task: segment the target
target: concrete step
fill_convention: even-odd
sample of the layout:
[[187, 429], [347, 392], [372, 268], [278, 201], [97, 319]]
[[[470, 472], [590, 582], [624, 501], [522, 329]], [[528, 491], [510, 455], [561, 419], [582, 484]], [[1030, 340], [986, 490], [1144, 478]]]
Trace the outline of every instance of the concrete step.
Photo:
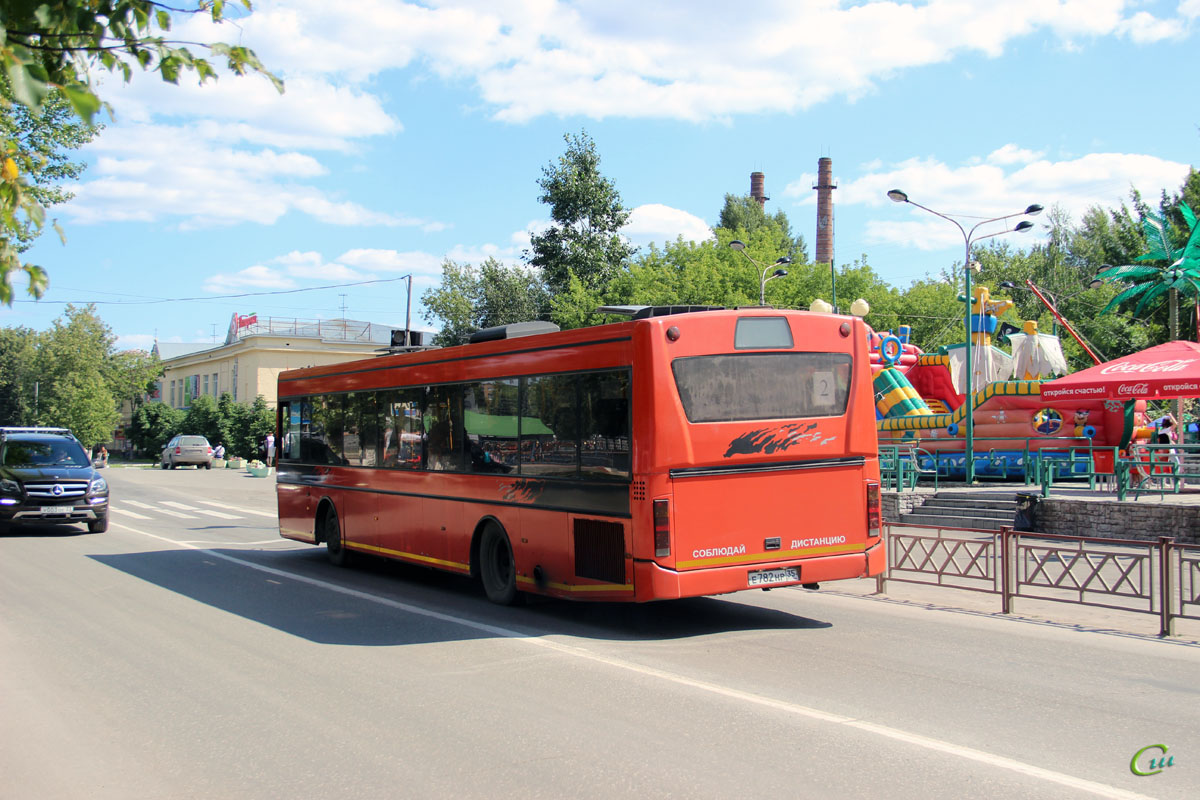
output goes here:
[[924, 515], [945, 516], [972, 516], [1007, 520], [1010, 521], [1014, 519], [1015, 507], [1001, 508], [981, 508], [976, 506], [948, 505], [930, 501], [914, 509], [913, 513], [919, 513]]
[[924, 502], [926, 506], [935, 504], [943, 507], [974, 508], [1011, 511], [1016, 509], [1017, 505], [1016, 500], [978, 500], [953, 496], [937, 495]]
[[1012, 526], [1012, 519], [1001, 519], [971, 516], [955, 516], [927, 515], [919, 513], [901, 514], [899, 522], [909, 525], [944, 528], [969, 528], [987, 530], [1000, 530], [1002, 526]]

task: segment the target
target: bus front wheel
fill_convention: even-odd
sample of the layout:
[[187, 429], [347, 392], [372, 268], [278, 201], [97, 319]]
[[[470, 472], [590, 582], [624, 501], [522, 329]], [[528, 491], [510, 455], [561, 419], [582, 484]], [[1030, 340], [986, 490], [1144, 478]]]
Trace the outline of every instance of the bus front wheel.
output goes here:
[[491, 602], [502, 605], [511, 605], [516, 601], [517, 597], [515, 564], [510, 543], [504, 531], [497, 524], [491, 523], [485, 527], [481, 537], [479, 549], [479, 571], [486, 595]]
[[349, 562], [349, 553], [345, 547], [341, 536], [337, 513], [334, 509], [330, 508], [323, 521], [323, 537], [326, 545], [328, 560], [336, 566], [346, 566]]

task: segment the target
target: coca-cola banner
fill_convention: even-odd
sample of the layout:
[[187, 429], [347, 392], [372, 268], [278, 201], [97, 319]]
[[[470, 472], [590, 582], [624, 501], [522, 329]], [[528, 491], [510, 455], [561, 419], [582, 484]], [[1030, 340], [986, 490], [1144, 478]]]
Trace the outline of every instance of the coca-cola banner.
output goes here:
[[1143, 398], [1200, 398], [1200, 344], [1187, 341], [1173, 341], [1042, 384], [1041, 396], [1048, 400], [1075, 400], [1108, 398], [1124, 400]]

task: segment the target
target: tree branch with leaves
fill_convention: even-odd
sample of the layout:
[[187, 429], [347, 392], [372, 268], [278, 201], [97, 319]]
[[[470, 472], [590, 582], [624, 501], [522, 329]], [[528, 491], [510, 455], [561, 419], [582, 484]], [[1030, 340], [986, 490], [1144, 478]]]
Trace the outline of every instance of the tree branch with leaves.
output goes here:
[[[284, 83], [265, 68], [253, 51], [241, 45], [184, 41], [167, 38], [174, 15], [206, 15], [215, 23], [227, 22], [225, 0], [198, 0], [188, 9], [145, 0], [0, 0], [0, 67], [8, 80], [9, 96], [0, 98], [5, 107], [17, 103], [37, 115], [57, 91], [79, 118], [90, 126], [100, 109], [112, 110], [98, 95], [89, 76], [94, 69], [120, 74], [127, 83], [136, 71], [157, 71], [165, 82], [177, 84], [183, 71], [195, 72], [201, 84], [218, 76], [210, 58], [220, 59], [234, 75], [262, 74], [282, 93]], [[11, 274], [25, 272], [30, 296], [41, 298], [49, 283], [44, 269], [22, 261], [20, 241], [42, 230], [46, 213], [37, 193], [23, 177], [22, 165], [31, 158], [20, 139], [7, 135], [0, 143], [4, 151], [0, 156], [0, 303], [12, 305]], [[237, 0], [236, 5], [251, 11], [251, 0]], [[207, 51], [208, 57], [196, 55], [192, 49]]]

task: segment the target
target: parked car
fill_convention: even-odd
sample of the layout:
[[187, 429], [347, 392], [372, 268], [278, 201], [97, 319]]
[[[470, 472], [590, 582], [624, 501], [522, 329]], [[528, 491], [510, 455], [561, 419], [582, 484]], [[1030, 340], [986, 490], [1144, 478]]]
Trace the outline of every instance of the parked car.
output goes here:
[[86, 523], [90, 532], [97, 533], [108, 529], [109, 487], [78, 440], [66, 428], [32, 428], [2, 427], [0, 431], [0, 533], [6, 532], [10, 526], [21, 524], [59, 524]]
[[161, 469], [174, 469], [181, 465], [194, 465], [207, 469], [211, 469], [213, 457], [213, 450], [206, 438], [202, 436], [186, 435], [179, 435], [171, 439], [162, 452], [161, 461]]

